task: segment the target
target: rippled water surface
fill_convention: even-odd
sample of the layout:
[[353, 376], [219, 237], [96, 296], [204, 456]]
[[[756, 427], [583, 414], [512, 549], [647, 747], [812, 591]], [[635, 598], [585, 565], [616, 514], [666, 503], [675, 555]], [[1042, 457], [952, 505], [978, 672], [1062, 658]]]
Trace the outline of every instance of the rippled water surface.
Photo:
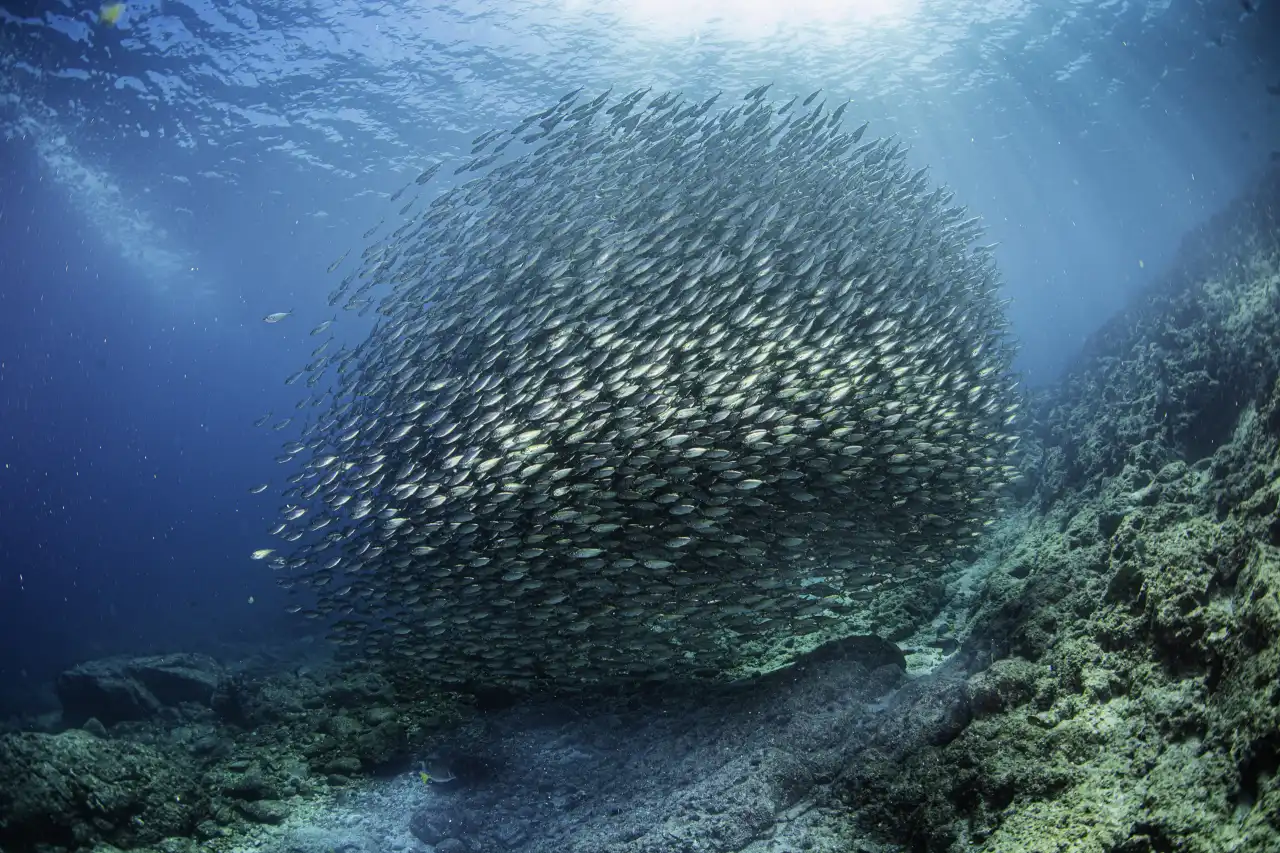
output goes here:
[[453, 153], [487, 127], [514, 121], [569, 89], [675, 88], [696, 97], [721, 88], [733, 93], [772, 80], [783, 94], [823, 88], [833, 99], [853, 98], [857, 117], [911, 142], [916, 158], [987, 219], [1003, 250], [1016, 327], [1028, 344], [1024, 367], [1043, 379], [1066, 361], [1080, 338], [1170, 251], [1177, 234], [1221, 204], [1266, 158], [1274, 116], [1256, 12], [1239, 3], [866, 0], [776, 2], [716, 0], [453, 2], [222, 3], [129, 1], [114, 27], [101, 23], [95, 6], [52, 1], [2, 15], [4, 129], [29, 140], [53, 177], [75, 195], [77, 205], [155, 289], [217, 300], [241, 296], [216, 268], [219, 253], [247, 238], [235, 231], [245, 209], [272, 208], [267, 229], [297, 220], [292, 236], [273, 234], [304, 265], [316, 237], [349, 241], [384, 213], [376, 200], [424, 162]]

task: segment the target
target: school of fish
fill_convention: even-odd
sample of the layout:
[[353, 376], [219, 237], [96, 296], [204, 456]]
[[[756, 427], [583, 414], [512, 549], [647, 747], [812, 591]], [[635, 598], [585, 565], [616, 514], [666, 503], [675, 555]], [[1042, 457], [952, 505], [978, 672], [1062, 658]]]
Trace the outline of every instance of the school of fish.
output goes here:
[[[279, 457], [296, 465], [275, 534], [294, 544], [271, 562], [283, 584], [305, 594], [292, 609], [329, 624], [332, 638], [358, 655], [402, 657], [432, 683], [578, 683], [723, 674], [749, 640], [810, 633], [837, 625], [846, 609], [915, 572], [931, 572], [968, 552], [1016, 475], [1018, 393], [992, 246], [979, 246], [980, 223], [907, 163], [903, 146], [845, 126], [843, 105], [770, 101], [766, 85], [727, 107], [666, 93], [569, 95], [511, 129], [481, 134], [457, 174], [479, 173], [420, 205], [410, 199], [397, 230], [374, 240], [328, 300], [350, 311], [378, 311], [378, 324], [359, 346], [329, 354], [325, 343], [289, 382], [331, 383], [313, 403], [321, 413]], [[440, 169], [436, 164], [405, 188], [423, 187]]]

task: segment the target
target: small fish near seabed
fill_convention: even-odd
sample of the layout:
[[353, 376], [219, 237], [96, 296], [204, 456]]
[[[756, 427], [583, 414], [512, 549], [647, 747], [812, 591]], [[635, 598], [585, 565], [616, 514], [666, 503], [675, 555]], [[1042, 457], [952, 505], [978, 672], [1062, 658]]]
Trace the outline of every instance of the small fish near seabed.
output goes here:
[[455, 781], [456, 777], [450, 765], [443, 760], [432, 758], [419, 763], [418, 777], [425, 784], [445, 784]]

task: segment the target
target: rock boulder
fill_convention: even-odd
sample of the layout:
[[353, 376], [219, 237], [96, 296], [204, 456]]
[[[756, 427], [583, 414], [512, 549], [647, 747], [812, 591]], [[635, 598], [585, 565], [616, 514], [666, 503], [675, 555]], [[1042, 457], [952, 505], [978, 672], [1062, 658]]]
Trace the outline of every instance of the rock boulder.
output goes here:
[[70, 725], [80, 725], [93, 716], [108, 726], [118, 722], [149, 719], [166, 707], [176, 707], [189, 702], [209, 707], [219, 686], [227, 677], [226, 671], [213, 658], [196, 654], [168, 654], [143, 657], [120, 657], [84, 662], [62, 673], [57, 680], [57, 693], [62, 705], [64, 720]]

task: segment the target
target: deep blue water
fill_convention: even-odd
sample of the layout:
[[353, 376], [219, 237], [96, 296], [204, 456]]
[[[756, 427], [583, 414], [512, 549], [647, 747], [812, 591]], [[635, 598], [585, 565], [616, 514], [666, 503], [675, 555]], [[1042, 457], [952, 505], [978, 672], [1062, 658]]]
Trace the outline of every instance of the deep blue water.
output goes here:
[[[280, 505], [279, 488], [250, 496], [252, 484], [279, 479], [273, 457], [295, 430], [254, 430], [257, 416], [293, 416], [299, 388], [281, 384], [322, 339], [306, 332], [330, 315], [326, 267], [382, 217], [399, 218], [386, 197], [438, 156], [452, 157], [480, 131], [514, 122], [572, 89], [676, 88], [696, 98], [722, 88], [732, 95], [772, 80], [780, 97], [821, 87], [834, 99], [853, 98], [850, 118], [910, 142], [912, 159], [985, 219], [1000, 256], [1026, 384], [1051, 383], [1090, 332], [1168, 265], [1180, 237], [1247, 186], [1280, 147], [1280, 13], [1275, 2], [1076, 2], [855, 0], [789, 3], [640, 0], [422, 4], [411, 2], [235, 3], [171, 0], [128, 3], [116, 27], [98, 22], [96, 4], [50, 1], [0, 7], [0, 702], [23, 698], [68, 662], [116, 652], [191, 649], [225, 653], [301, 633], [263, 563], [248, 561]], [[340, 341], [357, 344], [370, 323], [345, 314], [333, 329]], [[280, 325], [263, 324], [265, 313], [297, 310]]]

